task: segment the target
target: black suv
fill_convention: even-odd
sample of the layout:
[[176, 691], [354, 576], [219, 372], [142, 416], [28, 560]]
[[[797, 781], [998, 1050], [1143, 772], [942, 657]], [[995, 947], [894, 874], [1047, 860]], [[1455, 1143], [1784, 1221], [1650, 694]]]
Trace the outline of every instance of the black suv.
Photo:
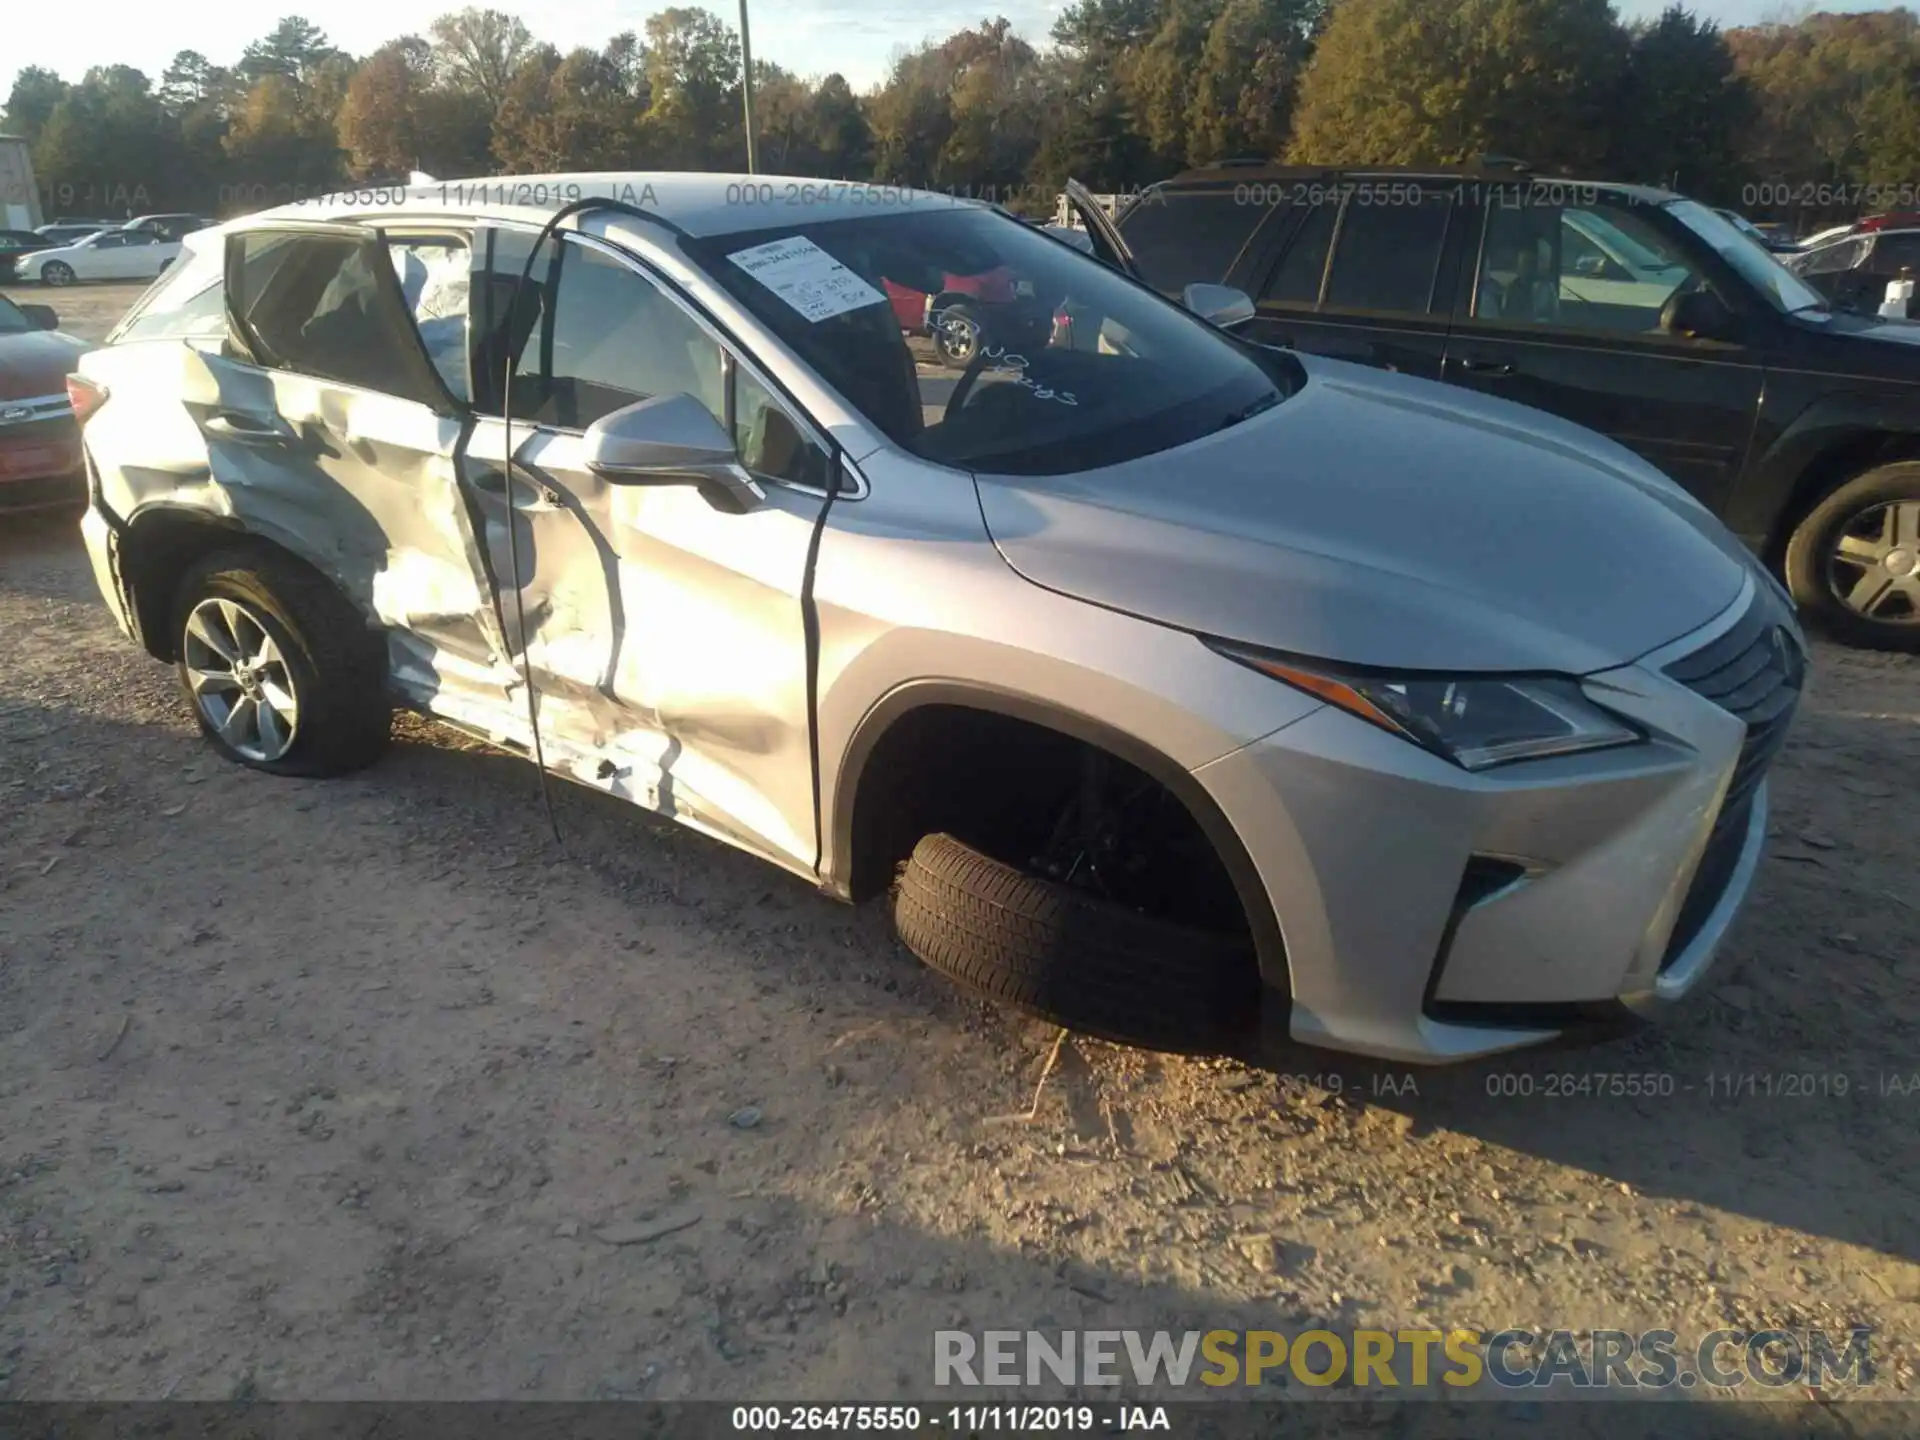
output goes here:
[[1231, 164], [1189, 173], [1149, 189], [1120, 211], [1115, 228], [1090, 221], [1116, 260], [1154, 288], [1179, 296], [1193, 283], [1233, 286], [1255, 300], [1255, 315], [1239, 323], [1247, 338], [1469, 387], [1553, 412], [1616, 439], [1666, 471], [1779, 568], [1806, 615], [1847, 640], [1879, 648], [1920, 649], [1920, 325], [1840, 312], [1713, 209], [1664, 190], [1536, 177], [1504, 166], [1450, 172], [1334, 171]]

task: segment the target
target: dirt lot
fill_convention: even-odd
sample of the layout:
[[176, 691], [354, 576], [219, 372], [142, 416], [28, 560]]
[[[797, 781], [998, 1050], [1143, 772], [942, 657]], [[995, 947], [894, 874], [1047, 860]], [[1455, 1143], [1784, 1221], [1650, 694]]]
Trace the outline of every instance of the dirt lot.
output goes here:
[[[1920, 1348], [1920, 829], [1920, 663], [1821, 648], [1811, 697], [1777, 774], [1775, 840], [1759, 892], [1709, 994], [1662, 1028], [1602, 1047], [1441, 1074], [1341, 1067], [1303, 1051], [1291, 1076], [1069, 1040], [1025, 1122], [1057, 1031], [964, 1000], [897, 947], [881, 910], [842, 909], [758, 862], [583, 791], [561, 793], [564, 852], [548, 837], [527, 768], [419, 721], [401, 720], [391, 756], [367, 774], [325, 784], [275, 780], [220, 763], [194, 737], [170, 675], [120, 639], [97, 600], [69, 518], [0, 522], [0, 1397], [927, 1398], [934, 1329], [1272, 1326], [1738, 1328], [1872, 1325], [1881, 1395], [1911, 1398]], [[1777, 1404], [1745, 1434], [1897, 1434], [1914, 1427], [1856, 1406]], [[1671, 1075], [1666, 1098], [1545, 1097], [1551, 1074]], [[107, 302], [104, 287], [51, 296], [65, 315]]]
[[15, 282], [0, 285], [0, 292], [18, 304], [49, 304], [59, 316], [63, 330], [86, 339], [100, 339], [147, 287], [144, 283], [90, 283], [58, 288]]

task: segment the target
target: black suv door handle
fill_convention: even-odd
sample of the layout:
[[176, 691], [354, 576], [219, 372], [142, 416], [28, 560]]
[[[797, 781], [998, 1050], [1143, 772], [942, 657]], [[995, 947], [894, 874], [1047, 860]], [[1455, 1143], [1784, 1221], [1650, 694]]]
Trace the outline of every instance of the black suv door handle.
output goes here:
[[1488, 359], [1464, 358], [1458, 360], [1459, 367], [1466, 372], [1495, 377], [1511, 376], [1514, 372], [1514, 366], [1509, 362]]

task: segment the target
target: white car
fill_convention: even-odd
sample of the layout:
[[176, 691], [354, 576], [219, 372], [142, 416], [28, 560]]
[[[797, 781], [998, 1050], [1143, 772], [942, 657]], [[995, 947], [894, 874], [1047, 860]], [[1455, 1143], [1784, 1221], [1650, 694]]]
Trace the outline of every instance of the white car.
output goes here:
[[179, 241], [166, 241], [145, 231], [117, 229], [101, 231], [59, 248], [32, 252], [15, 260], [14, 274], [19, 280], [38, 280], [49, 285], [62, 286], [86, 280], [153, 280], [181, 253]]

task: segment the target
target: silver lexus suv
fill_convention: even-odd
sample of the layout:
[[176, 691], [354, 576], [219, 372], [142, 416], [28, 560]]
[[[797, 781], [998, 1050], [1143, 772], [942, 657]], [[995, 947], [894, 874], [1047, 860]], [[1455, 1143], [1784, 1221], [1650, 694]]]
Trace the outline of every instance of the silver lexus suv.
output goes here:
[[[1786, 597], [1709, 513], [1624, 448], [1543, 414], [1461, 391], [1236, 339], [1246, 297], [1197, 285], [1180, 308], [1133, 280], [1097, 209], [1085, 216], [1093, 254], [993, 209], [917, 192], [759, 176], [604, 175], [430, 185], [303, 204], [187, 236], [184, 255], [74, 376], [92, 496], [83, 527], [100, 588], [126, 634], [177, 672], [208, 742], [237, 762], [276, 774], [331, 775], [372, 763], [403, 705], [761, 856], [844, 901], [887, 896], [906, 946], [957, 981], [1075, 1027], [1158, 1045], [1273, 1053], [1289, 1039], [1408, 1062], [1477, 1057], [1649, 1012], [1697, 985], [1748, 894], [1767, 826], [1767, 775], [1805, 676], [1804, 644]], [[926, 320], [973, 326], [964, 368], [937, 363]]]

